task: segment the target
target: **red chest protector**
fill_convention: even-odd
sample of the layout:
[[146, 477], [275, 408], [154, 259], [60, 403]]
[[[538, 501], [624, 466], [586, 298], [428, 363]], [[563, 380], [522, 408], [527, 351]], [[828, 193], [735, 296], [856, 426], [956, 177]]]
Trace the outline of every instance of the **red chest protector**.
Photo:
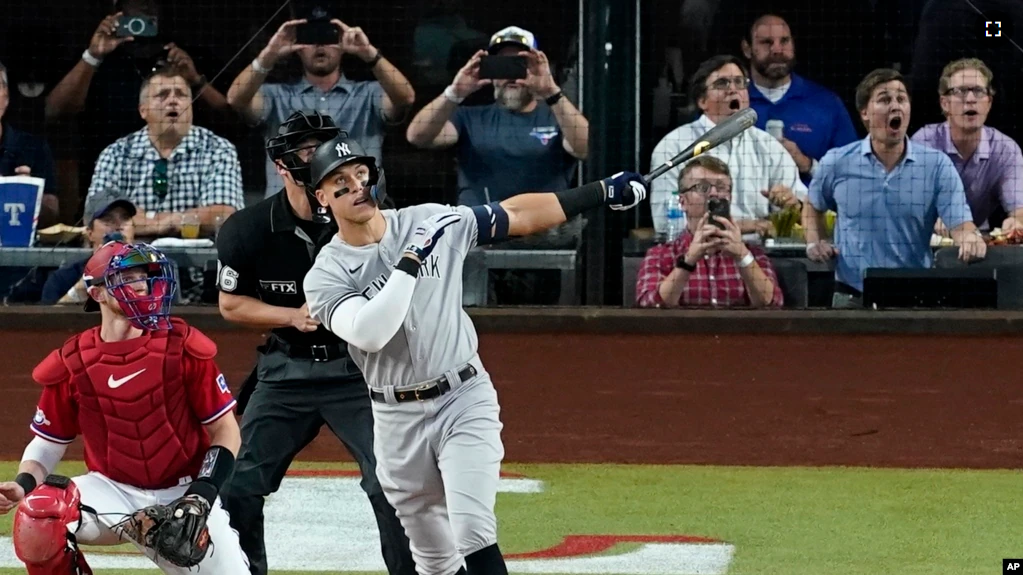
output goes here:
[[200, 358], [212, 358], [216, 352], [215, 344], [199, 332], [192, 330], [181, 319], [172, 319], [172, 330], [151, 332], [147, 340], [116, 354], [101, 350], [98, 329], [90, 330], [68, 340], [60, 352], [64, 365], [71, 375], [71, 388], [77, 405], [79, 428], [85, 444], [87, 467], [116, 481], [145, 489], [159, 489], [183, 484], [196, 476], [210, 439], [192, 409], [183, 374], [185, 354]]

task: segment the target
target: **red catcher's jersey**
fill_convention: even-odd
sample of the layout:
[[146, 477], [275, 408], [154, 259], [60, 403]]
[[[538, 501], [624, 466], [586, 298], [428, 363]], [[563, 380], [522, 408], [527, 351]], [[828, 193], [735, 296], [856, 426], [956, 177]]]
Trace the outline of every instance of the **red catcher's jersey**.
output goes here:
[[44, 387], [31, 427], [34, 433], [49, 441], [68, 444], [80, 433], [84, 439], [86, 467], [118, 482], [145, 489], [161, 489], [189, 483], [196, 477], [211, 441], [203, 427], [229, 413], [236, 403], [215, 361], [216, 345], [206, 336], [175, 317], [171, 331], [146, 332], [139, 338], [117, 342], [103, 342], [98, 327], [73, 336], [35, 368], [32, 378]]

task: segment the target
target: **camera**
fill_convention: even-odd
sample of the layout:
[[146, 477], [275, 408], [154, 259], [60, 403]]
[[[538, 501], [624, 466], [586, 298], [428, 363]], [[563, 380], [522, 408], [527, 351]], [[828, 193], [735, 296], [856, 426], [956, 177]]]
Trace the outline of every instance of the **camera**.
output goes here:
[[726, 219], [730, 219], [730, 205], [728, 200], [721, 198], [710, 198], [707, 203], [707, 208], [709, 215], [709, 219], [711, 224], [721, 229], [725, 228], [724, 224], [713, 218], [716, 216]]
[[138, 16], [122, 16], [118, 19], [115, 36], [120, 37], [155, 37], [158, 31], [156, 18], [152, 16], [140, 15]]

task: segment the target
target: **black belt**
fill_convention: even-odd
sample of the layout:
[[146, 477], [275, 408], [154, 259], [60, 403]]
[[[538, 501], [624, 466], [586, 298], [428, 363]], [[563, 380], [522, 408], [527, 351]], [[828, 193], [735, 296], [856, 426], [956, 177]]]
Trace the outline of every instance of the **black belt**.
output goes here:
[[[445, 375], [431, 382], [425, 383], [416, 388], [409, 390], [395, 391], [394, 396], [398, 403], [417, 401], [422, 401], [438, 397], [450, 391], [452, 387]], [[458, 376], [461, 382], [468, 380], [475, 376], [477, 372], [474, 366], [470, 364], [458, 372]], [[373, 401], [385, 403], [386, 399], [384, 393], [373, 390], [370, 390], [370, 396]]]
[[855, 297], [862, 297], [862, 292], [844, 283], [836, 281], [834, 289], [836, 292], [848, 295]]
[[271, 349], [279, 350], [289, 357], [297, 359], [309, 359], [319, 362], [324, 362], [343, 358], [347, 356], [347, 349], [346, 345], [340, 343], [336, 343], [324, 345], [295, 345], [287, 342], [275, 334], [271, 334], [269, 342]]

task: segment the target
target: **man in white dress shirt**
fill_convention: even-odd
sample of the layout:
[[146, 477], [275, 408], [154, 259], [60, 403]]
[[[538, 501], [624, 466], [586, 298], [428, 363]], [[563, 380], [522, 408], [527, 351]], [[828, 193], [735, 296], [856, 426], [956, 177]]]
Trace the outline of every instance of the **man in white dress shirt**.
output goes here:
[[[725, 162], [732, 169], [733, 183], [731, 215], [743, 234], [765, 233], [772, 227], [768, 218], [772, 209], [801, 205], [807, 194], [807, 188], [800, 180], [797, 166], [781, 143], [765, 131], [753, 126], [735, 138], [705, 153]], [[655, 167], [669, 160], [718, 123], [749, 106], [748, 86], [749, 77], [742, 62], [736, 57], [721, 55], [706, 60], [694, 74], [690, 83], [690, 98], [703, 113], [697, 120], [679, 127], [665, 136], [652, 151], [650, 167]], [[665, 233], [667, 226], [666, 202], [676, 188], [681, 166], [677, 166], [653, 182], [650, 203], [655, 230], [658, 234]]]

